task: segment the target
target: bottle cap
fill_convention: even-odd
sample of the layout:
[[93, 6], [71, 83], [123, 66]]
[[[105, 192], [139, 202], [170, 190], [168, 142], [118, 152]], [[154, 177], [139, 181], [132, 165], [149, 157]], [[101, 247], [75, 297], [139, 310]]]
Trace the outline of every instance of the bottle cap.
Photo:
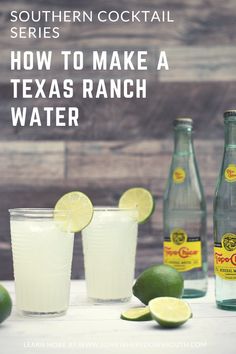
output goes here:
[[176, 118], [174, 121], [174, 126], [181, 124], [183, 124], [192, 125], [193, 123], [193, 122], [192, 118], [188, 118], [182, 117], [184, 118], [180, 117], [182, 118]]
[[236, 110], [228, 110], [224, 112], [224, 118], [231, 117], [236, 117]]

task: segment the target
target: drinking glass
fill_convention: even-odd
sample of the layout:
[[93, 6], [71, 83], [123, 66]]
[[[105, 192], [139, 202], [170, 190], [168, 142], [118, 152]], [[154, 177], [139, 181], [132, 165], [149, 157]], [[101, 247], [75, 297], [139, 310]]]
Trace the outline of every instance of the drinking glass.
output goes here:
[[134, 279], [136, 247], [137, 243], [138, 226], [137, 219], [138, 213], [136, 209], [125, 209], [105, 207], [94, 208], [94, 214], [91, 222], [82, 232], [83, 251], [84, 255], [85, 273], [87, 292], [89, 299], [95, 302], [111, 302], [128, 301], [132, 294], [132, 287]]
[[54, 209], [10, 209], [10, 216], [11, 240], [12, 246], [16, 296], [16, 306], [18, 311], [25, 315], [52, 316], [61, 315], [65, 313], [68, 307], [70, 287], [71, 267], [73, 250], [74, 234], [64, 230], [60, 222], [54, 220]]

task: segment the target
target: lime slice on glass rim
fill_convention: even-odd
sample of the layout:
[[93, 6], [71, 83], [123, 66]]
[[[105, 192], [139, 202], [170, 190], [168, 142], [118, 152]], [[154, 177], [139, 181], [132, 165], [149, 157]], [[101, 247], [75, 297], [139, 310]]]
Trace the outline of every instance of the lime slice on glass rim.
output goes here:
[[169, 297], [159, 297], [149, 301], [148, 305], [153, 319], [157, 321], [162, 327], [171, 328], [179, 327], [192, 317], [192, 312], [190, 307], [187, 302], [177, 298]]
[[154, 211], [155, 209], [155, 202], [153, 197], [151, 193], [147, 189], [139, 187], [135, 188], [131, 188], [124, 192], [121, 197], [119, 201], [119, 208], [123, 208], [132, 209], [136, 208], [138, 211], [138, 223], [141, 224], [146, 222], [150, 217]]
[[83, 193], [79, 191], [74, 191], [66, 194], [61, 197], [57, 202], [54, 209], [54, 219], [63, 230], [73, 232], [78, 232], [85, 228], [91, 221], [93, 216], [93, 205], [89, 198]]
[[122, 312], [120, 318], [124, 320], [133, 321], [148, 321], [152, 320], [152, 317], [150, 311], [148, 307], [137, 307], [135, 308], [131, 308]]

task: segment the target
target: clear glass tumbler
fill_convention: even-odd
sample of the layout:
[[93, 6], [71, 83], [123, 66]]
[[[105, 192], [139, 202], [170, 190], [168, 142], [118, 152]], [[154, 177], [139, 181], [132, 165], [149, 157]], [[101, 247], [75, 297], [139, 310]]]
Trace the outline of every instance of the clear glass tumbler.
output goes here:
[[61, 315], [65, 313], [68, 307], [69, 301], [71, 269], [73, 250], [74, 234], [63, 230], [60, 226], [60, 223], [54, 221], [54, 209], [10, 209], [10, 216], [11, 238], [12, 247], [16, 295], [16, 306], [18, 311], [25, 315], [46, 316], [52, 316]]
[[83, 247], [87, 293], [90, 300], [100, 303], [105, 302], [111, 302], [128, 301], [132, 294], [132, 287], [134, 279], [135, 263], [136, 247], [137, 243], [138, 227], [137, 219], [138, 213], [136, 209], [125, 209], [104, 207], [94, 208], [94, 214], [91, 222], [82, 232]]

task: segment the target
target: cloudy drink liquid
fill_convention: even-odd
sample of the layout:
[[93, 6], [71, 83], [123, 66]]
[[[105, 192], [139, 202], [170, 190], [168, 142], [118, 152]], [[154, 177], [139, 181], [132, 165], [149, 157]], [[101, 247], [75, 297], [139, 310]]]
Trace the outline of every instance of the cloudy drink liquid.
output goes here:
[[164, 222], [164, 245], [163, 249], [164, 257], [164, 263], [172, 266], [183, 274], [184, 280], [184, 297], [199, 297], [205, 295], [207, 288], [207, 251], [206, 228], [206, 204], [196, 162], [192, 139], [192, 120], [189, 118], [180, 118], [175, 120], [174, 124], [175, 146], [167, 184], [164, 196], [163, 220]]
[[95, 208], [93, 218], [91, 222], [82, 232], [83, 247], [85, 267], [85, 274], [88, 297], [95, 302], [116, 301], [126, 301], [132, 296], [132, 287], [134, 279], [135, 261], [138, 228], [137, 219], [137, 211], [130, 209], [108, 208]]
[[67, 310], [69, 298], [71, 267], [74, 235], [60, 229], [59, 225], [54, 222], [53, 215], [53, 211], [48, 209], [14, 209], [10, 211], [11, 215], [11, 238], [13, 254], [15, 283], [16, 291], [16, 305], [18, 310], [26, 315], [51, 315], [62, 314]]
[[236, 310], [236, 110], [234, 111], [228, 111], [224, 113], [225, 131], [225, 140], [224, 155], [216, 189], [214, 203], [214, 262], [216, 282], [216, 303], [219, 308], [231, 310]]

